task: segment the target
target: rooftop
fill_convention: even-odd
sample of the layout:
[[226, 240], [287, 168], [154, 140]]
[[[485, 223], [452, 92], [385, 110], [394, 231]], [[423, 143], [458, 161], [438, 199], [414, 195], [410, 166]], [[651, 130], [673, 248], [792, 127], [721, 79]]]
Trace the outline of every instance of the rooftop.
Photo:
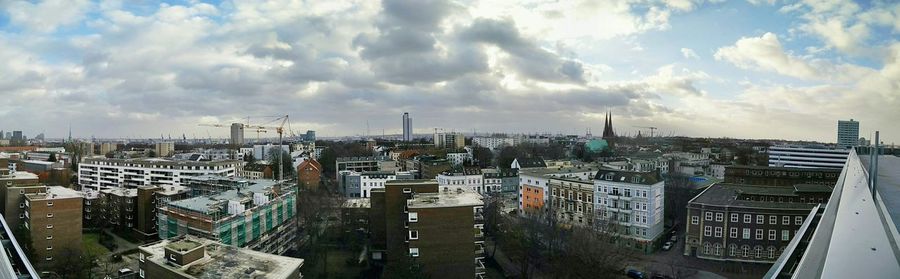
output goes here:
[[642, 172], [608, 169], [601, 169], [596, 173], [595, 179], [599, 180], [637, 184], [652, 185], [663, 181], [659, 173], [655, 171], [649, 172]]
[[83, 163], [88, 164], [96, 164], [101, 162], [110, 163], [114, 165], [125, 164], [141, 164], [172, 165], [201, 166], [220, 165], [224, 165], [238, 163], [243, 163], [243, 161], [237, 160], [225, 160], [203, 161], [173, 160], [158, 158], [145, 158], [123, 159], [119, 159], [99, 157], [94, 157], [90, 158], [85, 158]]
[[229, 190], [213, 195], [205, 196], [201, 196], [175, 201], [170, 201], [168, 205], [200, 212], [208, 212], [210, 207], [218, 204], [224, 201], [233, 200], [239, 200], [248, 197], [252, 197], [253, 193], [265, 193], [271, 190], [271, 188], [277, 184], [276, 181], [255, 179], [250, 179], [248, 186], [238, 189]]
[[336, 158], [336, 162], [343, 162], [362, 161], [389, 161], [391, 160], [390, 156], [364, 156], [362, 157], [342, 157]]
[[[138, 247], [143, 252], [149, 254], [146, 260], [153, 262], [158, 266], [197, 278], [288, 278], [304, 264], [303, 259], [280, 256], [221, 244], [215, 241], [189, 236], [159, 241]], [[204, 245], [205, 253], [202, 258], [182, 266], [170, 265], [165, 257], [165, 248], [187, 251]]]
[[34, 179], [38, 179], [38, 175], [29, 172], [21, 171], [17, 171], [5, 176], [0, 176], [0, 180], [19, 180]]
[[[741, 207], [767, 208], [772, 209], [801, 209], [807, 211], [814, 207], [817, 203], [782, 202], [758, 201], [742, 199], [738, 198], [741, 194], [760, 195], [767, 195], [791, 197], [797, 196], [794, 187], [749, 185], [725, 183], [719, 183], [712, 185], [689, 202], [692, 204], [700, 204], [718, 206]], [[820, 190], [831, 187], [821, 185], [816, 185], [822, 187]]]
[[32, 193], [26, 194], [26, 197], [31, 200], [47, 200], [60, 199], [77, 198], [81, 198], [84, 196], [81, 192], [60, 186], [47, 186], [46, 192], [42, 193]]
[[344, 203], [342, 207], [345, 208], [370, 208], [371, 206], [371, 202], [369, 198], [348, 198]]
[[411, 199], [406, 201], [409, 208], [431, 208], [454, 207], [480, 206], [484, 204], [481, 195], [474, 192], [458, 190], [454, 191], [443, 191], [436, 193], [423, 193], [417, 194]]
[[118, 196], [131, 197], [136, 197], [137, 195], [137, 189], [127, 188], [116, 187], [112, 188], [104, 189], [100, 190], [101, 193], [109, 194]]

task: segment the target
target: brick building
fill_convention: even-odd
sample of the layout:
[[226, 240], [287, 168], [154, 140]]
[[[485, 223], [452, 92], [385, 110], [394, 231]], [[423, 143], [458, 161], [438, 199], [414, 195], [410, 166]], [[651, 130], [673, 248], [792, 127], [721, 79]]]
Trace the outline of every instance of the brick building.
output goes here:
[[35, 257], [34, 265], [40, 270], [54, 265], [62, 258], [75, 256], [80, 254], [82, 247], [82, 208], [83, 198], [81, 193], [70, 189], [58, 186], [49, 186], [42, 192], [25, 194], [24, 223], [30, 233]]
[[187, 187], [181, 186], [166, 186], [162, 187], [156, 186], [143, 186], [137, 188], [137, 196], [135, 200], [137, 207], [137, 220], [135, 224], [134, 232], [139, 238], [147, 240], [152, 239], [158, 239], [158, 224], [157, 215], [158, 207], [172, 201], [185, 199], [190, 197], [190, 191]]
[[725, 183], [713, 184], [688, 203], [685, 239], [685, 254], [705, 259], [740, 262], [772, 263], [780, 256], [813, 208], [820, 204], [827, 202], [832, 190], [831, 186], [815, 184], [800, 184], [793, 186], [765, 186]]
[[[483, 205], [481, 195], [461, 189], [439, 192], [437, 183], [433, 180], [388, 181], [383, 189], [375, 189], [372, 193], [369, 221], [371, 232], [371, 256], [373, 260], [383, 262], [389, 270], [400, 265], [408, 259], [421, 264], [424, 273], [433, 278], [462, 278], [473, 277], [484, 272], [483, 259], [483, 236], [481, 230], [483, 226], [481, 212]], [[459, 249], [466, 246], [472, 246], [473, 250]]]
[[100, 209], [101, 226], [111, 229], [120, 233], [131, 233], [136, 226], [137, 218], [137, 189], [118, 188], [100, 189], [99, 199], [101, 204]]
[[317, 161], [313, 159], [308, 159], [300, 163], [297, 167], [298, 185], [300, 185], [306, 189], [311, 190], [317, 190], [320, 184], [321, 176], [323, 170], [321, 164]]

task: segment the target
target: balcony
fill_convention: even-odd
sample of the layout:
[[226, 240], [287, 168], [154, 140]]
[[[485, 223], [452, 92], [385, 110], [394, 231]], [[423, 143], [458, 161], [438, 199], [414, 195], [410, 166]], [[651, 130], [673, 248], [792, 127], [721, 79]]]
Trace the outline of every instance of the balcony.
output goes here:
[[481, 259], [477, 259], [475, 262], [475, 270], [476, 274], [482, 274], [486, 272], [486, 268], [485, 268], [484, 264]]
[[475, 252], [476, 256], [481, 255], [482, 255], [486, 252], [485, 251], [484, 245], [480, 244], [476, 244], [475, 247]]
[[483, 224], [485, 219], [483, 214], [479, 212], [480, 213], [475, 213], [474, 218], [476, 222], [476, 224]]
[[474, 235], [476, 242], [483, 241], [484, 239], [484, 235], [483, 231], [479, 228], [473, 228], [474, 232]]

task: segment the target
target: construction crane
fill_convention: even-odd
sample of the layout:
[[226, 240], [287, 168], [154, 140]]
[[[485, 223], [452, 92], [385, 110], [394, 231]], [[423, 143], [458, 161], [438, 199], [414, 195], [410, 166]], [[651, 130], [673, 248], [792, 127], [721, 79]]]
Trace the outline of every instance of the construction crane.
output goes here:
[[[230, 125], [220, 124], [208, 124], [202, 123], [198, 125], [200, 126], [215, 127], [224, 128], [228, 128], [232, 127]], [[268, 131], [260, 129], [254, 129], [257, 134], [257, 142], [261, 141], [260, 140], [260, 133], [265, 133]], [[236, 124], [240, 124], [242, 128], [247, 128], [251, 126], [249, 124], [239, 123], [234, 123]]]
[[[288, 114], [283, 116], [280, 116], [272, 120], [261, 125], [254, 125], [239, 123], [242, 127], [256, 130], [257, 133], [266, 132], [272, 130], [278, 133], [279, 146], [278, 159], [279, 175], [278, 179], [279, 181], [283, 180], [283, 170], [284, 172], [282, 153], [283, 155], [283, 135], [285, 130], [284, 128], [286, 124], [292, 137], [295, 136], [293, 132], [290, 128], [289, 118]], [[200, 126], [204, 126], [226, 128], [230, 128], [230, 125], [218, 124], [199, 124]], [[276, 123], [280, 122], [279, 126], [267, 126], [265, 125]]]
[[643, 126], [633, 126], [639, 128], [649, 129], [651, 133], [650, 136], [651, 137], [655, 136], [654, 135], [655, 130], [659, 129], [657, 127]]

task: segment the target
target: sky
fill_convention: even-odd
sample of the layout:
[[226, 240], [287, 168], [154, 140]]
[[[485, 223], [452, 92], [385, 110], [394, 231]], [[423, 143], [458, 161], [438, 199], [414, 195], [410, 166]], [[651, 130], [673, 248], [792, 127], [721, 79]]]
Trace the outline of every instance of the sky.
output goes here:
[[22, 130], [31, 136], [44, 131], [47, 137], [65, 137], [71, 125], [74, 137], [201, 137], [227, 137], [227, 128], [203, 127], [199, 123], [270, 122], [275, 115], [289, 115], [293, 131], [316, 130], [319, 136], [396, 134], [402, 131], [402, 113], [410, 112], [415, 133], [430, 133], [436, 128], [461, 132], [554, 133], [601, 134], [606, 111], [612, 113], [617, 134], [633, 135], [646, 127], [658, 127], [657, 133], [690, 136], [835, 141], [838, 119], [858, 119], [863, 138], [879, 129], [887, 144], [900, 136], [900, 1], [857, 2], [841, 0], [776, 1], [668, 0], [551, 1], [533, 0], [441, 1], [426, 0], [294, 1], [121, 1], [49, 0], [45, 1], [0, 1], [0, 126], [0, 130]]

